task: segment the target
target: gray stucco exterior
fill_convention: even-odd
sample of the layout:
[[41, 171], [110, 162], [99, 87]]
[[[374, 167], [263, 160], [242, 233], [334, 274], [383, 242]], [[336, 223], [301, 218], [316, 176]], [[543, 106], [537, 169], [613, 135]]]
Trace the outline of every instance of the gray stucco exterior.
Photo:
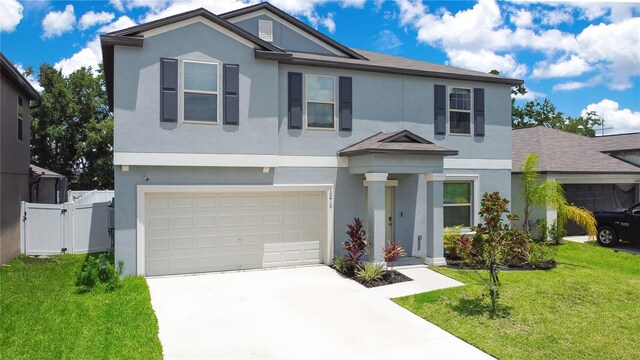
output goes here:
[[[0, 125], [0, 151], [2, 155], [0, 165], [0, 205], [0, 263], [4, 264], [16, 257], [20, 252], [20, 202], [29, 200], [30, 150], [29, 146], [30, 132], [30, 112], [29, 103], [30, 95], [13, 84], [14, 83], [2, 74], [0, 85], [1, 118]], [[23, 107], [22, 140], [18, 140], [18, 122], [17, 118], [18, 96], [23, 97]]]
[[[366, 207], [367, 190], [379, 195], [384, 186], [378, 184], [370, 191], [362, 184], [368, 174], [375, 173], [389, 180], [398, 180], [395, 187], [394, 238], [413, 256], [426, 256], [436, 263], [442, 262], [442, 182], [457, 174], [465, 179], [473, 179], [475, 199], [479, 193], [497, 191], [509, 199], [511, 193], [510, 164], [511, 154], [510, 85], [431, 78], [280, 64], [276, 61], [256, 59], [252, 48], [213, 25], [198, 22], [145, 38], [143, 48], [116, 46], [114, 56], [114, 151], [116, 155], [115, 188], [118, 198], [115, 209], [116, 242], [116, 259], [125, 261], [125, 274], [136, 273], [137, 215], [136, 191], [138, 185], [239, 185], [334, 184], [333, 251], [340, 255], [347, 225], [355, 217], [364, 218], [383, 209]], [[176, 123], [160, 123], [160, 59], [164, 58], [240, 64], [240, 110], [239, 125]], [[346, 76], [353, 78], [353, 131], [301, 129], [288, 129], [287, 76], [288, 72], [332, 76]], [[483, 88], [485, 93], [485, 136], [444, 135], [434, 136], [434, 84], [470, 88]], [[442, 147], [458, 151], [458, 156], [362, 156], [349, 159], [348, 166], [317, 166], [314, 157], [329, 159], [338, 157], [338, 151], [377, 133], [408, 130]], [[145, 164], [126, 162], [130, 155], [141, 155], [161, 161], [164, 155], [201, 155], [242, 154], [255, 156], [302, 157], [302, 165], [270, 166], [266, 173], [262, 166], [243, 167], [202, 163], [193, 166]], [[285, 28], [278, 30], [274, 21], [274, 44], [300, 51], [297, 40], [287, 40]], [[373, 247], [381, 247], [384, 234], [376, 233]], [[248, 23], [239, 22], [241, 26], [255, 35], [256, 30]], [[473, 212], [477, 212], [478, 203], [473, 203]]]

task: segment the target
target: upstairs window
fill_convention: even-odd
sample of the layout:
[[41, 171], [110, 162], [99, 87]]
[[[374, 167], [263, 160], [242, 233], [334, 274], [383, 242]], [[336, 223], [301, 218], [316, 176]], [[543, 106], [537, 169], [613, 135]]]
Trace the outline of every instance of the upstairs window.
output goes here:
[[461, 226], [465, 228], [470, 228], [472, 220], [472, 182], [459, 182], [445, 182], [443, 185], [444, 193], [443, 200], [443, 217], [444, 227]]
[[335, 77], [329, 76], [306, 75], [306, 108], [307, 128], [330, 129], [335, 129], [335, 95], [336, 91], [335, 86]]
[[219, 89], [219, 67], [217, 63], [211, 63], [195, 61], [183, 61], [183, 120], [187, 122], [198, 122], [217, 123], [219, 115], [218, 97]]
[[23, 105], [23, 101], [22, 97], [18, 96], [17, 117], [17, 136], [18, 140], [22, 141], [23, 139], [23, 111], [24, 113]]
[[461, 88], [457, 88], [450, 88], [449, 95], [449, 133], [454, 134], [460, 134], [471, 135], [471, 89]]

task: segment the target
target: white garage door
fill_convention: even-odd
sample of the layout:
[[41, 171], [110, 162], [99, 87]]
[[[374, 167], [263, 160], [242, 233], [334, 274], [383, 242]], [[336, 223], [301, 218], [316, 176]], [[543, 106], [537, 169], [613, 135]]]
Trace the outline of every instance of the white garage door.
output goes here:
[[324, 192], [270, 192], [266, 193], [159, 193], [147, 194], [145, 201], [145, 275], [162, 275], [312, 264], [321, 262], [321, 253], [327, 238], [326, 201]]

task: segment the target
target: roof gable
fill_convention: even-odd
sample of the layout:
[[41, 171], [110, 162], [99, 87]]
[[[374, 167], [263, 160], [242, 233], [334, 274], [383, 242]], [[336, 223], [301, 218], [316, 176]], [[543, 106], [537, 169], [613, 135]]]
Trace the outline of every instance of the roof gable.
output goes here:
[[317, 43], [324, 44], [324, 47], [333, 50], [333, 52], [337, 51], [347, 57], [362, 60], [367, 60], [367, 58], [350, 48], [341, 44], [306, 24], [269, 3], [264, 2], [218, 15], [223, 19], [233, 23], [237, 19], [247, 18], [247, 15], [255, 16], [266, 13], [274, 17], [282, 19], [287, 23], [290, 24], [289, 28], [300, 33], [306, 34], [306, 37]]
[[452, 155], [457, 155], [459, 151], [443, 148], [407, 130], [397, 131], [398, 132], [384, 133], [380, 132], [372, 136], [339, 151], [340, 156], [353, 156], [377, 153], [433, 155], [439, 155], [443, 156]]

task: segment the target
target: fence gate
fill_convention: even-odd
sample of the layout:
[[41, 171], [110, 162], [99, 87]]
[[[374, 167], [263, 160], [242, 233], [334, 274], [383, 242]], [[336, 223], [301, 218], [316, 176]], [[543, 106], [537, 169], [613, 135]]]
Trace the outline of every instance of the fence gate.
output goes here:
[[22, 218], [21, 227], [21, 252], [28, 255], [51, 255], [65, 253], [83, 253], [111, 250], [112, 244], [109, 228], [113, 210], [110, 202], [100, 202], [89, 204], [76, 204], [72, 203], [58, 204], [43, 204], [22, 202], [21, 207]]

